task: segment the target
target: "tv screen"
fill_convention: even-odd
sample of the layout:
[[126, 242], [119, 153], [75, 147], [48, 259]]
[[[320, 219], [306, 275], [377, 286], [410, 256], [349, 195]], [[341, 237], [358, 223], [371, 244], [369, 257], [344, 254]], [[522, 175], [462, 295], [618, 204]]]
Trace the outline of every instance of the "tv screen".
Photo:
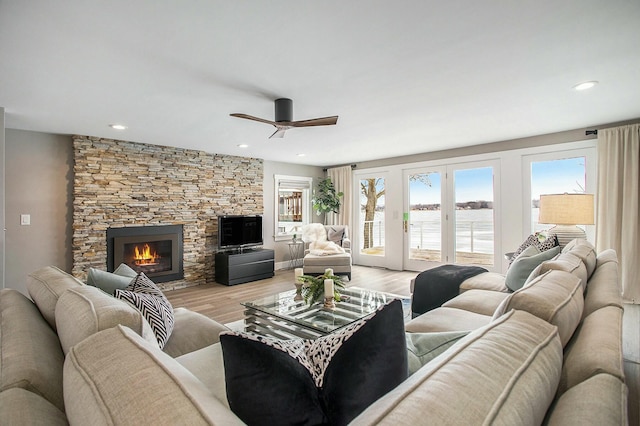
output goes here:
[[262, 229], [262, 216], [256, 215], [231, 215], [227, 216], [218, 216], [218, 245], [219, 249], [243, 248], [244, 247], [258, 246], [263, 244]]

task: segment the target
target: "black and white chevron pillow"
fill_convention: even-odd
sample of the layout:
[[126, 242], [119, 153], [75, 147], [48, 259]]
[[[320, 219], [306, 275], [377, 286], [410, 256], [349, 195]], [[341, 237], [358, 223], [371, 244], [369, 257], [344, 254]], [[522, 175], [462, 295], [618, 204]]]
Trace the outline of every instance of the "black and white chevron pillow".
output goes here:
[[116, 289], [114, 294], [116, 298], [126, 301], [140, 311], [150, 325], [156, 337], [160, 348], [162, 349], [168, 340], [174, 328], [174, 318], [172, 306], [162, 292], [144, 273], [140, 272], [126, 289]]

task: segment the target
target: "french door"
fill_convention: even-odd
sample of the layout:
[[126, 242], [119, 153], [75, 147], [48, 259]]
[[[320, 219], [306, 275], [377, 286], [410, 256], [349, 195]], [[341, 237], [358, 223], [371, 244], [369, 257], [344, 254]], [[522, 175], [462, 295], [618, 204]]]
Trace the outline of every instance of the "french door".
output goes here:
[[492, 268], [498, 251], [496, 229], [497, 217], [493, 204], [497, 205], [495, 194], [499, 193], [497, 186], [497, 163], [489, 161], [404, 170], [405, 200], [403, 228], [404, 234], [404, 269], [419, 271], [445, 263], [476, 265]]
[[386, 266], [387, 255], [386, 250], [387, 243], [386, 232], [387, 225], [386, 216], [386, 192], [388, 177], [386, 172], [358, 175], [359, 201], [359, 215], [357, 235], [352, 238], [356, 245], [351, 251], [358, 250], [357, 257], [360, 264], [368, 266]]

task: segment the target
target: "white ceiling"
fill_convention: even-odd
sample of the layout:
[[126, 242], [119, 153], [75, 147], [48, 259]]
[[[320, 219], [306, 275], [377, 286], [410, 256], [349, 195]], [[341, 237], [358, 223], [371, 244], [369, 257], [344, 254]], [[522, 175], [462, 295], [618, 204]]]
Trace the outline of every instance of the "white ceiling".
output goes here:
[[[0, 0], [0, 106], [5, 107], [6, 127], [62, 134], [83, 134], [303, 164], [333, 165], [420, 153], [574, 129], [640, 117], [640, 0], [433, 1], [328, 0], [316, 1], [284, 0], [204, 1], [106, 0], [100, 1]], [[289, 130], [284, 139], [267, 139], [275, 129], [271, 125], [229, 117], [235, 111], [273, 120], [273, 99], [289, 96], [294, 102], [294, 120], [339, 115], [338, 125]], [[586, 80], [598, 80], [600, 84], [586, 93], [572, 90], [572, 86]], [[109, 123], [124, 123], [129, 129], [119, 132], [108, 127]]]

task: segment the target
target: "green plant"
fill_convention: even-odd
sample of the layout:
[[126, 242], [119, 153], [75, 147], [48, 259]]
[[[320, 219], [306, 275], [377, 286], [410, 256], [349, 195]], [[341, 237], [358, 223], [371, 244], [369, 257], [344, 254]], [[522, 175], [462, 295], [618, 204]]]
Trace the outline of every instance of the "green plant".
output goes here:
[[303, 275], [297, 278], [303, 283], [302, 290], [302, 295], [306, 303], [311, 305], [318, 301], [324, 299], [324, 279], [332, 279], [334, 282], [334, 297], [335, 301], [340, 301], [340, 294], [338, 288], [344, 288], [344, 285], [340, 277], [334, 275], [330, 275], [326, 271], [325, 274], [317, 276]]
[[313, 193], [312, 200], [313, 207], [316, 211], [317, 215], [321, 215], [323, 213], [331, 212], [338, 213], [341, 204], [340, 197], [344, 196], [343, 192], [337, 192], [333, 183], [330, 177], [328, 177], [319, 181], [317, 188]]

